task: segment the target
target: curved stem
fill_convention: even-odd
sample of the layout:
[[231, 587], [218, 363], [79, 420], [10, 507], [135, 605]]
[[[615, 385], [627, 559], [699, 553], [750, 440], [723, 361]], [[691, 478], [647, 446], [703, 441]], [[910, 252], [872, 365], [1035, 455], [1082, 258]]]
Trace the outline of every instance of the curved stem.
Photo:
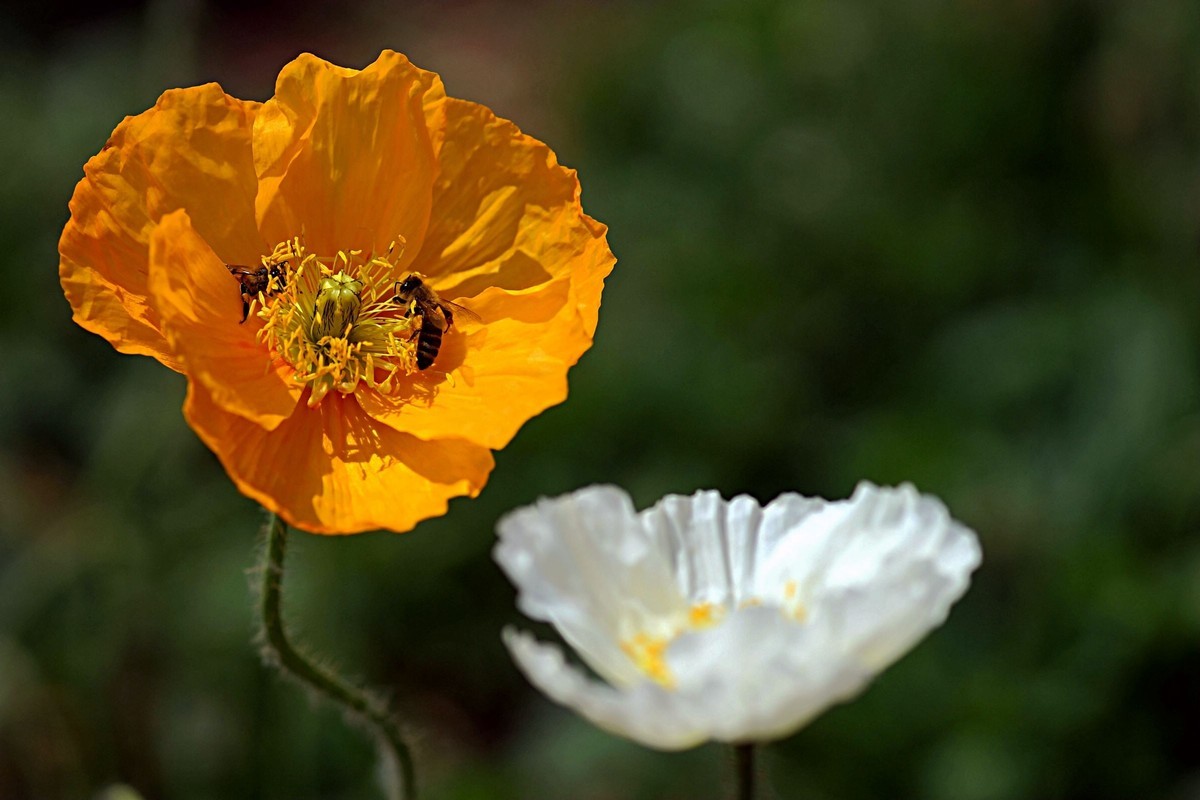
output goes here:
[[733, 744], [737, 791], [736, 796], [737, 800], [755, 800], [755, 787], [756, 771], [755, 760], [756, 752], [754, 743]]
[[261, 558], [261, 621], [264, 641], [263, 658], [268, 665], [276, 667], [285, 675], [314, 690], [343, 709], [349, 718], [358, 722], [368, 729], [375, 739], [385, 763], [386, 789], [389, 800], [414, 800], [416, 796], [415, 777], [412, 756], [405, 742], [397, 719], [390, 713], [386, 701], [356, 686], [329, 668], [315, 664], [294, 648], [284, 627], [281, 614], [282, 584], [288, 527], [276, 514], [271, 514], [265, 530], [266, 541]]

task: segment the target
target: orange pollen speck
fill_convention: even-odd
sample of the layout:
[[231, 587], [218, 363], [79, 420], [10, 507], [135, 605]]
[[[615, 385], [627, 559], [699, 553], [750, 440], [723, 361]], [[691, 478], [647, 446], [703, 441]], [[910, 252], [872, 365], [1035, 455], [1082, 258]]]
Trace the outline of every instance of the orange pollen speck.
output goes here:
[[666, 663], [665, 653], [671, 639], [659, 637], [652, 637], [644, 633], [640, 633], [620, 643], [621, 648], [644, 674], [667, 688], [674, 687], [674, 680]]
[[666, 661], [666, 650], [675, 639], [686, 631], [713, 627], [723, 620], [726, 609], [722, 604], [707, 602], [698, 602], [689, 606], [686, 621], [667, 629], [671, 632], [667, 635], [652, 635], [641, 632], [619, 642], [621, 649], [634, 663], [639, 670], [667, 689], [674, 689], [675, 679], [670, 670]]
[[784, 586], [784, 597], [785, 601], [784, 606], [787, 614], [796, 621], [803, 622], [807, 619], [807, 610], [803, 604], [799, 601], [799, 588], [798, 583], [794, 580], [788, 580]]
[[714, 626], [720, 621], [724, 607], [708, 602], [693, 604], [689, 610], [688, 623], [692, 628], [705, 628]]
[[363, 384], [386, 394], [396, 389], [395, 377], [415, 371], [414, 319], [406, 306], [395, 301], [396, 263], [404, 248], [395, 244], [382, 256], [368, 256], [357, 250], [341, 251], [329, 259], [308, 252], [298, 238], [279, 244], [271, 255], [263, 258], [263, 266], [280, 268], [283, 275], [259, 296], [257, 316], [264, 322], [257, 336], [270, 347], [273, 357], [280, 358], [293, 367], [292, 381], [311, 390], [307, 404], [316, 407], [331, 389], [347, 395]]

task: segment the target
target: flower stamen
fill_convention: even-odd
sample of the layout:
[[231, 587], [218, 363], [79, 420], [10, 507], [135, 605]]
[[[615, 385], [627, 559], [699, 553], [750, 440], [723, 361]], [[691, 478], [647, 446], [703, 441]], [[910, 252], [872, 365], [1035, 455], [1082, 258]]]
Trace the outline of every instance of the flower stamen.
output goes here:
[[725, 610], [724, 606], [709, 602], [694, 603], [689, 610], [688, 623], [691, 628], [707, 628], [717, 625], [721, 620]]
[[653, 680], [669, 689], [674, 688], [675, 682], [666, 662], [665, 655], [668, 646], [674, 637], [652, 637], [642, 632], [620, 643], [621, 649], [635, 664], [643, 672]]
[[689, 607], [686, 618], [668, 629], [668, 635], [652, 635], [645, 632], [640, 632], [622, 640], [620, 644], [621, 649], [634, 663], [639, 670], [667, 689], [675, 688], [675, 679], [666, 661], [666, 652], [671, 643], [681, 634], [690, 631], [715, 627], [724, 620], [726, 608], [719, 603], [697, 602]]
[[383, 256], [365, 255], [361, 250], [339, 251], [330, 259], [308, 252], [298, 237], [277, 245], [271, 255], [263, 258], [264, 266], [284, 266], [285, 277], [259, 296], [257, 315], [264, 323], [257, 337], [294, 368], [293, 383], [310, 388], [308, 406], [317, 406], [330, 391], [353, 393], [361, 383], [385, 394], [396, 390], [396, 376], [416, 371], [414, 333], [419, 330], [420, 319], [409, 314], [409, 309], [395, 301], [394, 280], [396, 265], [403, 252], [403, 239], [396, 241]]

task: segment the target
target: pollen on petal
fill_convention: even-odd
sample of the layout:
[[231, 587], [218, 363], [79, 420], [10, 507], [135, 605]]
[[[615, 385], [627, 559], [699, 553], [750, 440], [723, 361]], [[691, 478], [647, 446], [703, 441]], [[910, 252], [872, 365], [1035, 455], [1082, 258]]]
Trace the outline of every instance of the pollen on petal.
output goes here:
[[724, 607], [710, 602], [694, 603], [689, 610], [688, 621], [689, 626], [693, 628], [706, 628], [715, 625], [720, 621], [724, 611]]
[[641, 633], [621, 642], [621, 648], [643, 673], [666, 688], [672, 688], [676, 683], [667, 665], [665, 655], [671, 639], [664, 637], [654, 637]]

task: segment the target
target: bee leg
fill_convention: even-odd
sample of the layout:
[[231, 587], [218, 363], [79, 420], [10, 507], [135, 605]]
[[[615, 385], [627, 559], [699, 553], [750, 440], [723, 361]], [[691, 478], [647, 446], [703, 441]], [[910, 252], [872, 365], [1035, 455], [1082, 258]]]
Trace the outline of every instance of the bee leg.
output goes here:
[[239, 323], [240, 324], [244, 323], [248, 317], [249, 310], [250, 306], [250, 302], [245, 299], [245, 295], [242, 296], [243, 302], [243, 316]]
[[445, 330], [449, 330], [453, 323], [453, 314], [445, 305], [441, 305], [441, 309], [445, 322]]

